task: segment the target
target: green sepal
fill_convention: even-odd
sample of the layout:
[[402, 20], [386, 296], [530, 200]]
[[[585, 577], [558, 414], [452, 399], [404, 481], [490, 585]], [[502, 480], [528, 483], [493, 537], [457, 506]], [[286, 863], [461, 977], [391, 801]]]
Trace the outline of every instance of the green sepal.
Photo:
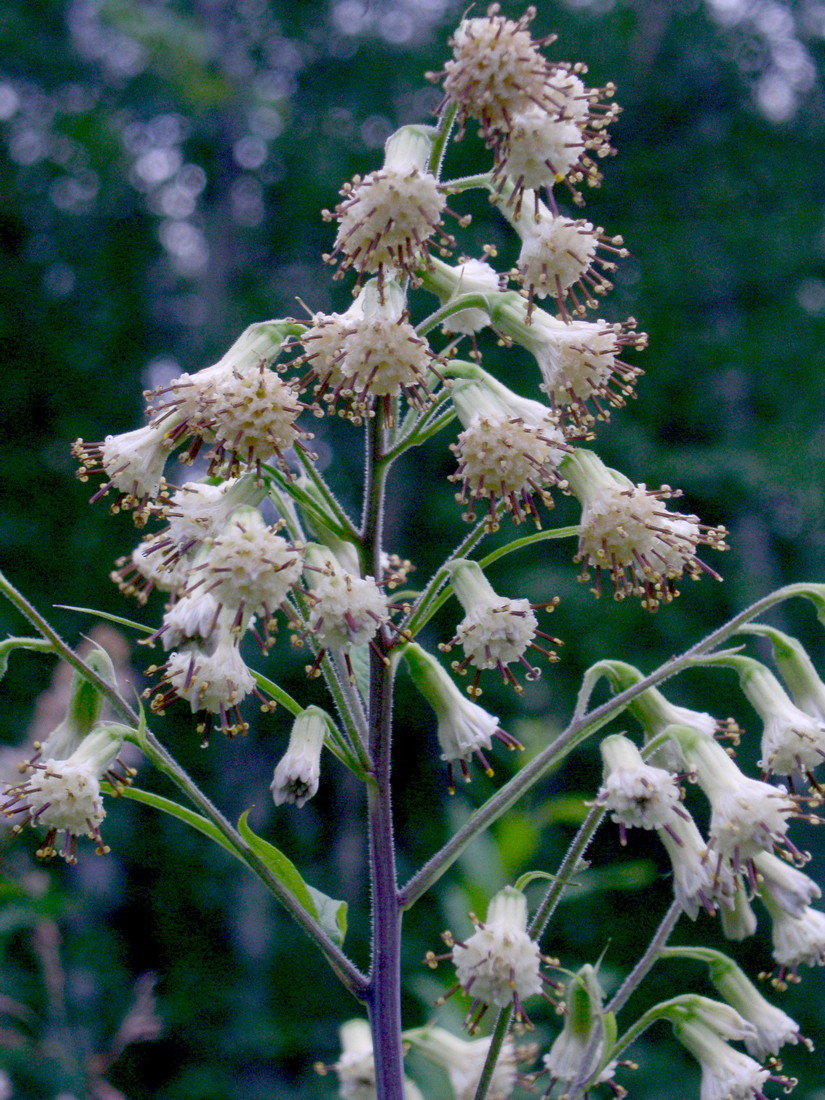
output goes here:
[[[77, 735], [81, 737], [86, 735], [100, 718], [105, 700], [101, 690], [79, 671], [73, 670], [66, 719], [70, 722]], [[90, 652], [84, 659], [85, 664], [103, 680], [112, 687], [116, 687], [116, 676], [112, 660], [106, 651], [99, 647]]]

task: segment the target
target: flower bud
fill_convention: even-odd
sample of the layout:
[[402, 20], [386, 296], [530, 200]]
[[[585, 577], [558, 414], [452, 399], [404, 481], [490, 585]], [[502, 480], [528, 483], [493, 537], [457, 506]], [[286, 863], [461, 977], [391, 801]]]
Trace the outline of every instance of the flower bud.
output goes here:
[[[566, 1007], [563, 1029], [554, 1041], [550, 1050], [542, 1060], [553, 1081], [573, 1082], [577, 1080], [584, 1082], [590, 1081], [593, 1072], [599, 1065], [604, 1054], [605, 1030], [602, 1008], [602, 992], [595, 969], [586, 963], [569, 982], [565, 999]], [[603, 1083], [613, 1077], [616, 1063], [611, 1061], [591, 1084]]]
[[297, 716], [291, 729], [287, 751], [277, 766], [270, 787], [275, 805], [281, 805], [286, 802], [295, 802], [300, 808], [317, 793], [320, 775], [320, 758], [327, 730], [326, 714], [317, 706], [309, 706]]

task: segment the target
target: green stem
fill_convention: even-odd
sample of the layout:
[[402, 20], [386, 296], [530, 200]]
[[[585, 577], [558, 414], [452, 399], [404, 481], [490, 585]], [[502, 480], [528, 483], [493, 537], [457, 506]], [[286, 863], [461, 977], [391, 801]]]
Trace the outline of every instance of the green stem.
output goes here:
[[432, 144], [428, 166], [429, 172], [440, 180], [444, 157], [450, 133], [454, 124], [458, 109], [458, 104], [454, 102], [447, 102], [439, 118]]
[[407, 618], [402, 622], [399, 632], [409, 633], [410, 637], [414, 637], [426, 624], [449, 597], [452, 589], [438, 596], [440, 588], [447, 583], [450, 576], [446, 567], [453, 559], [465, 557], [483, 538], [487, 532], [486, 526], [490, 517], [486, 516], [471, 529], [464, 539], [431, 578], [414, 603]]
[[448, 395], [444, 394], [434, 406], [424, 415], [419, 418], [414, 426], [401, 435], [396, 443], [387, 453], [385, 459], [387, 463], [393, 463], [401, 454], [414, 447], [419, 446], [449, 425], [456, 418], [456, 413], [452, 407], [434, 416], [433, 412], [447, 400]]
[[602, 821], [606, 811], [601, 805], [594, 804], [587, 813], [561, 863], [555, 876], [533, 916], [528, 931], [532, 939], [540, 940], [553, 914], [565, 891], [571, 884], [573, 877], [587, 866], [582, 857]]
[[485, 1100], [494, 1074], [496, 1065], [509, 1029], [514, 1006], [508, 1005], [500, 1010], [491, 1037], [489, 1047], [482, 1072], [477, 1085], [473, 1100]]
[[680, 904], [674, 900], [664, 917], [646, 950], [611, 1000], [605, 1007], [605, 1012], [618, 1013], [624, 1006], [658, 960], [682, 912]]

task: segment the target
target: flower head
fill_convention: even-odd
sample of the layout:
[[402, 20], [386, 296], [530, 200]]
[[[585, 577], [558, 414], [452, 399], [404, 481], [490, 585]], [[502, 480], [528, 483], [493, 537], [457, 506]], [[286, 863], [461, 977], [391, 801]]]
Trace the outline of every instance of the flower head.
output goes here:
[[514, 222], [523, 240], [517, 266], [518, 274], [528, 295], [528, 309], [535, 298], [553, 297], [563, 315], [567, 313], [566, 300], [572, 298], [575, 313], [582, 314], [586, 307], [595, 308], [598, 303], [594, 297], [605, 293], [612, 287], [604, 273], [615, 270], [615, 261], [602, 259], [596, 252], [600, 248], [619, 258], [627, 256], [621, 237], [605, 238], [602, 228], [596, 228], [588, 221], [553, 214], [541, 203], [537, 217], [526, 213]]
[[[603, 997], [596, 971], [590, 964], [586, 964], [572, 978], [568, 985], [563, 1029], [556, 1037], [549, 1052], [542, 1059], [553, 1081], [573, 1082], [577, 1080], [588, 1082], [601, 1062], [604, 1051], [604, 1024], [602, 1008]], [[593, 1084], [602, 1083], [613, 1078], [616, 1062], [611, 1062], [601, 1070]]]
[[673, 1022], [673, 1030], [677, 1038], [698, 1061], [701, 1069], [701, 1100], [763, 1100], [762, 1086], [772, 1074], [752, 1058], [732, 1048], [725, 1039], [739, 1039], [754, 1035], [756, 1029], [730, 1007], [701, 997], [684, 997], [684, 1009]]
[[372, 576], [363, 577], [346, 571], [329, 548], [311, 542], [305, 549], [306, 572], [311, 608], [307, 630], [320, 650], [315, 664], [309, 667], [310, 675], [315, 675], [325, 650], [343, 651], [351, 679], [355, 680], [349, 661], [349, 654], [353, 647], [371, 644], [382, 626], [389, 621], [389, 607], [387, 597]]
[[455, 558], [448, 566], [454, 591], [466, 614], [457, 627], [454, 639], [439, 648], [448, 652], [453, 645], [461, 644], [466, 658], [453, 664], [453, 669], [463, 674], [469, 664], [478, 671], [468, 692], [475, 697], [481, 694], [478, 684], [481, 670], [497, 668], [505, 682], [511, 682], [518, 692], [521, 688], [507, 666], [517, 660], [527, 668], [527, 679], [534, 680], [540, 676], [540, 670], [531, 666], [524, 654], [530, 645], [555, 660], [555, 653], [541, 648], [533, 641], [538, 632], [538, 620], [528, 600], [504, 598], [498, 595], [487, 580], [477, 562]]
[[252, 615], [264, 615], [269, 622], [300, 577], [303, 567], [303, 557], [300, 549], [286, 541], [274, 527], [268, 526], [257, 508], [242, 508], [235, 512], [230, 522], [221, 534], [208, 540], [208, 550], [201, 561], [190, 571], [186, 593], [201, 592], [211, 594], [221, 609], [225, 608], [233, 618], [232, 627], [240, 632]]
[[549, 397], [551, 407], [577, 428], [589, 429], [596, 419], [606, 420], [609, 414], [605, 406], [621, 408], [632, 394], [635, 381], [643, 371], [620, 358], [625, 347], [646, 347], [646, 335], [634, 331], [635, 321], [631, 318], [624, 324], [611, 324], [604, 321], [560, 320], [514, 294], [500, 303], [496, 311], [496, 325], [505, 336], [527, 349], [536, 359], [543, 379], [541, 387]]
[[414, 684], [434, 709], [438, 723], [437, 734], [443, 760], [447, 762], [449, 792], [454, 793], [453, 764], [458, 762], [466, 781], [470, 779], [467, 763], [473, 755], [478, 759], [488, 776], [493, 776], [493, 771], [482, 750], [490, 750], [494, 736], [511, 749], [522, 747], [519, 742], [500, 728], [498, 719], [464, 696], [437, 660], [414, 642], [404, 648], [404, 655]]
[[156, 537], [168, 539], [169, 549], [165, 555], [167, 561], [190, 552], [208, 538], [219, 534], [229, 521], [233, 512], [244, 506], [257, 506], [265, 493], [253, 475], [248, 474], [238, 478], [230, 478], [215, 484], [208, 482], [187, 482], [158, 507], [156, 515], [167, 522], [167, 527]]
[[320, 759], [327, 728], [326, 714], [317, 707], [311, 705], [297, 716], [292, 726], [287, 751], [278, 764], [270, 787], [275, 805], [281, 805], [286, 802], [295, 802], [300, 808], [317, 793], [320, 775]]
[[[447, 302], [466, 294], [473, 293], [487, 294], [499, 291], [501, 279], [497, 271], [487, 262], [476, 259], [467, 259], [452, 268], [440, 261], [433, 262], [441, 273], [448, 273], [453, 285], [453, 289], [447, 298]], [[468, 308], [454, 313], [442, 322], [442, 328], [445, 332], [466, 335], [471, 335], [489, 324], [489, 316], [485, 310], [477, 308]]]
[[204, 439], [211, 439], [211, 419], [210, 408], [216, 389], [231, 378], [241, 377], [254, 370], [258, 371], [274, 362], [283, 348], [288, 336], [282, 322], [264, 321], [250, 325], [217, 362], [191, 375], [187, 373], [146, 394], [152, 403], [147, 410], [152, 425], [164, 429], [169, 449], [190, 437], [196, 437], [188, 457], [193, 458]]
[[748, 1053], [758, 1060], [778, 1054], [782, 1046], [789, 1044], [797, 1045], [801, 1038], [799, 1027], [791, 1017], [768, 1001], [740, 968], [731, 960], [719, 954], [709, 963], [711, 979], [724, 1000], [755, 1028], [755, 1034], [745, 1034], [744, 1041]]
[[145, 509], [150, 500], [158, 494], [163, 483], [163, 472], [169, 453], [170, 445], [163, 429], [150, 424], [130, 432], [107, 436], [102, 443], [88, 443], [79, 438], [72, 446], [72, 454], [81, 463], [76, 474], [81, 481], [86, 482], [90, 474], [102, 472], [108, 480], [95, 494], [91, 500], [97, 500], [113, 488], [119, 493], [115, 508], [139, 509], [139, 522], [145, 521]]
[[771, 852], [761, 851], [752, 858], [757, 872], [759, 893], [768, 893], [773, 901], [784, 911], [795, 918], [800, 918], [812, 901], [822, 897], [821, 888], [810, 876], [790, 865], [786, 859], [779, 858]]
[[[337, 1074], [339, 1081], [338, 1096], [343, 1100], [378, 1100], [375, 1065], [370, 1025], [366, 1020], [354, 1019], [343, 1024], [339, 1031], [342, 1051], [338, 1062], [330, 1066], [316, 1064], [316, 1070], [325, 1075], [330, 1069]], [[424, 1100], [414, 1082], [404, 1078], [404, 1100]]]
[[240, 653], [238, 634], [220, 625], [201, 646], [191, 641], [170, 654], [165, 664], [159, 668], [151, 666], [149, 672], [162, 671], [161, 690], [152, 700], [151, 707], [155, 713], [162, 714], [174, 699], [179, 698], [189, 702], [192, 713], [205, 710], [209, 718], [197, 728], [208, 737], [212, 715], [219, 715], [221, 728], [229, 735], [248, 731], [248, 724], [241, 717], [238, 706], [245, 697], [256, 689], [255, 680]]
[[475, 518], [474, 507], [476, 501], [488, 501], [488, 530], [498, 529], [498, 510], [501, 505], [518, 523], [530, 515], [540, 527], [536, 498], [548, 507], [554, 506], [549, 487], [564, 484], [557, 467], [570, 449], [550, 410], [538, 402], [523, 399], [502, 386], [493, 388], [487, 375], [478, 381], [461, 381], [454, 384], [451, 395], [457, 413], [465, 429], [450, 448], [458, 457], [459, 466], [450, 479], [461, 484], [461, 491], [456, 498], [461, 503], [470, 503], [464, 518], [471, 521]]
[[612, 820], [621, 826], [623, 839], [625, 827], [640, 827], [646, 829], [659, 829], [669, 824], [675, 815], [683, 816], [684, 812], [680, 806], [680, 790], [677, 777], [663, 769], [647, 765], [633, 742], [622, 735], [612, 735], [601, 741], [600, 748], [604, 763], [604, 782], [598, 793], [596, 801], [610, 811]]
[[700, 907], [712, 913], [715, 911], [715, 902], [730, 880], [726, 867], [713, 868], [707, 844], [691, 816], [684, 812], [670, 818], [666, 825], [656, 830], [658, 835], [664, 845], [672, 863], [674, 897], [684, 911], [692, 920], [696, 920]]
[[262, 362], [259, 367], [245, 373], [234, 371], [208, 392], [202, 403], [203, 422], [215, 440], [210, 456], [209, 474], [236, 477], [244, 467], [255, 470], [260, 481], [262, 464], [274, 457], [283, 467], [285, 451], [300, 446], [313, 435], [298, 428], [297, 419], [303, 410], [295, 383], [285, 382]]
[[[430, 138], [420, 127], [406, 126], [395, 133], [386, 141], [384, 167], [362, 178], [357, 176], [342, 188], [343, 200], [333, 212], [324, 211], [325, 220], [337, 219], [339, 223], [333, 254], [325, 258], [332, 263], [336, 254], [344, 255], [338, 275], [353, 267], [362, 275], [377, 274], [382, 285], [385, 276], [394, 277], [404, 272], [414, 277], [418, 269], [428, 265], [428, 240], [439, 231], [446, 200], [435, 178], [426, 168], [431, 148]], [[442, 234], [440, 240], [442, 248], [454, 242]]]
[[[773, 673], [759, 661], [739, 656], [737, 660], [743, 690], [763, 720], [760, 766], [770, 773], [788, 776], [794, 774], [810, 775], [825, 759], [825, 719], [807, 713], [791, 700]], [[814, 680], [819, 681], [814, 671]]]
[[[109, 851], [101, 836], [100, 827], [105, 815], [100, 789], [100, 778], [110, 770], [117, 758], [123, 743], [124, 726], [99, 725], [83, 738], [71, 754], [64, 758], [44, 757], [28, 763], [29, 778], [16, 785], [8, 785], [6, 792], [7, 800], [1, 808], [6, 817], [25, 815], [13, 828], [17, 833], [27, 825], [47, 828], [47, 836], [37, 854], [44, 859], [59, 854], [69, 863], [75, 863], [77, 837], [85, 836], [95, 841], [98, 855]], [[65, 837], [59, 849], [55, 845], [59, 833]]]
[[585, 564], [580, 580], [589, 580], [588, 566], [597, 569], [596, 592], [600, 591], [602, 570], [607, 570], [613, 582], [615, 598], [622, 599], [629, 595], [642, 596], [642, 606], [652, 611], [678, 594], [674, 583], [686, 572], [695, 580], [704, 571], [718, 577], [695, 553], [702, 542], [716, 549], [726, 549], [724, 528], [712, 528], [701, 525], [697, 517], [667, 512], [662, 501], [677, 494], [667, 487], [651, 492], [643, 485], [634, 485], [620, 473], [607, 467], [591, 452], [579, 449], [563, 461], [562, 470], [573, 492], [583, 505], [577, 559]]
[[[473, 1100], [490, 1046], [491, 1038], [464, 1039], [438, 1027], [426, 1027], [403, 1033], [404, 1041], [409, 1043], [430, 1062], [446, 1070], [452, 1091], [453, 1100]], [[508, 1100], [520, 1080], [517, 1068], [517, 1063], [530, 1053], [530, 1048], [517, 1049], [508, 1035], [504, 1042], [489, 1085], [488, 1100]]]
[[302, 339], [307, 352], [303, 359], [313, 365], [302, 385], [317, 377], [316, 396], [332, 407], [340, 400], [344, 401], [343, 415], [355, 423], [372, 414], [373, 399], [379, 399], [389, 424], [393, 420], [391, 399], [403, 394], [415, 405], [426, 406], [430, 400], [431, 375], [438, 376], [437, 361], [425, 340], [419, 337], [405, 316], [405, 296], [399, 285], [392, 282], [382, 284], [372, 281], [364, 287], [355, 303], [346, 314], [319, 319]]
[[557, 113], [555, 90], [551, 81], [553, 71], [539, 51], [540, 46], [550, 42], [552, 37], [534, 43], [529, 28], [535, 14], [535, 8], [529, 8], [517, 22], [498, 15], [498, 4], [489, 7], [487, 16], [464, 19], [449, 40], [454, 56], [446, 62], [443, 73], [428, 74], [431, 80], [442, 78], [445, 97], [458, 105], [460, 119], [471, 117], [479, 120], [489, 140], [494, 140], [496, 134], [509, 132], [514, 116], [536, 105], [548, 113]]
[[793, 916], [778, 904], [767, 889], [763, 888], [761, 897], [772, 919], [773, 956], [780, 968], [778, 977], [772, 982], [777, 989], [784, 989], [786, 981], [798, 981], [797, 969], [803, 963], [811, 967], [825, 965], [825, 913], [807, 906], [803, 908], [798, 916]]
[[719, 744], [687, 729], [673, 726], [673, 734], [680, 744], [684, 756], [711, 804], [710, 847], [718, 854], [718, 858], [729, 862], [734, 873], [747, 866], [754, 875], [752, 860], [760, 851], [771, 851], [776, 847], [793, 851], [786, 836], [790, 817], [797, 812], [796, 804], [790, 800], [786, 789], [746, 777]]
[[474, 998], [474, 1007], [480, 1005], [514, 1006], [517, 1020], [528, 1021], [521, 1002], [542, 990], [542, 981], [539, 970], [541, 957], [538, 945], [527, 933], [527, 905], [525, 895], [511, 887], [506, 887], [490, 900], [485, 922], [475, 920], [476, 930], [464, 943], [455, 942], [452, 955], [459, 987]]

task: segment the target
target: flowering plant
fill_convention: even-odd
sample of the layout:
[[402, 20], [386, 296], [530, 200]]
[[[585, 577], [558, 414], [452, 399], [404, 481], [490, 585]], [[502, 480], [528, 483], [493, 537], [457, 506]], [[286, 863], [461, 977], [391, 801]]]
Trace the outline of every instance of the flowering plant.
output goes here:
[[[383, 167], [343, 185], [341, 202], [323, 216], [338, 227], [327, 261], [356, 282], [347, 311], [252, 323], [216, 364], [178, 377], [148, 393], [145, 427], [74, 447], [81, 479], [103, 478], [92, 499], [109, 496], [148, 533], [113, 575], [123, 592], [144, 604], [153, 588], [167, 594], [163, 619], [144, 639], [166, 652], [138, 709], [123, 697], [101, 652], [81, 660], [6, 579], [1, 589], [38, 630], [38, 638], [12, 638], [3, 647], [49, 649], [73, 666], [78, 680], [66, 717], [9, 786], [3, 810], [17, 825], [46, 832], [39, 854], [76, 862], [86, 837], [103, 853], [104, 793], [138, 799], [189, 824], [238, 857], [286, 908], [369, 1018], [343, 1022], [337, 1072], [340, 1096], [392, 1100], [421, 1095], [403, 1061], [409, 1048], [441, 1069], [456, 1097], [505, 1097], [529, 1083], [574, 1099], [601, 1084], [621, 1091], [622, 1055], [647, 1027], [665, 1019], [700, 1066], [703, 1098], [760, 1100], [768, 1081], [788, 1085], [775, 1054], [802, 1037], [789, 1015], [749, 995], [725, 958], [666, 945], [679, 917], [710, 913], [734, 941], [754, 932], [758, 897], [773, 924], [777, 990], [825, 957], [818, 885], [800, 869], [808, 860], [790, 831], [819, 803], [825, 690], [796, 640], [752, 621], [777, 603], [800, 595], [825, 610], [825, 585], [795, 585], [773, 593], [647, 675], [621, 661], [602, 661], [588, 669], [570, 723], [500, 785], [428, 860], [402, 882], [396, 858], [393, 801], [402, 780], [393, 768], [394, 687], [401, 676], [431, 707], [449, 792], [475, 761], [489, 777], [499, 744], [519, 755], [523, 747], [479, 701], [485, 679], [496, 675], [520, 694], [556, 661], [562, 641], [543, 629], [558, 599], [548, 592], [537, 605], [486, 576], [498, 560], [572, 538], [581, 580], [665, 615], [684, 578], [719, 578], [708, 554], [726, 549], [724, 529], [669, 507], [679, 491], [634, 483], [593, 450], [597, 428], [634, 396], [646, 339], [634, 322], [594, 319], [625, 245], [575, 214], [584, 187], [598, 185], [617, 109], [611, 87], [589, 88], [584, 65], [552, 62], [531, 34], [532, 11], [513, 21], [493, 7], [460, 22], [439, 82], [444, 95], [436, 125], [404, 126], [387, 139]], [[333, 757], [363, 785], [372, 920], [369, 967], [361, 968], [346, 951], [346, 904], [316, 891], [287, 856], [252, 830], [245, 814], [234, 827], [181, 766], [152, 727], [171, 706], [187, 705], [205, 744], [215, 729], [233, 737], [248, 730], [253, 696], [267, 716], [278, 709], [290, 715], [287, 747], [272, 771], [272, 800], [302, 807], [317, 794]], [[528, 869], [492, 897], [464, 940], [445, 932], [446, 955], [426, 954], [429, 967], [450, 961], [456, 982], [438, 998], [469, 998], [466, 1027], [474, 1037], [490, 1009], [496, 1016], [489, 1037], [463, 1039], [438, 1024], [406, 1028], [402, 1010], [402, 925], [408, 911], [444, 877], [466, 849], [585, 741], [626, 711], [639, 722], [639, 738], [616, 734], [601, 739], [604, 776], [559, 866]], [[585, 849], [608, 814], [621, 828], [655, 830], [672, 861], [674, 901], [631, 972], [606, 1002], [596, 960], [570, 968], [544, 952], [557, 908], [583, 866]], [[455, 549], [422, 581], [386, 542], [385, 528], [399, 460], [436, 438], [448, 440], [464, 531]], [[656, 686], [697, 665], [733, 668], [765, 724], [760, 779], [745, 776], [717, 739], [735, 732], [709, 715], [673, 705]], [[313, 419], [340, 418], [364, 443], [363, 505], [357, 517], [336, 497], [313, 448]], [[467, 223], [448, 203], [478, 188], [489, 195], [522, 243], [516, 268], [499, 272], [493, 250], [468, 258], [456, 239]], [[618, 1016], [657, 962], [682, 957], [709, 961], [722, 1003], [692, 992], [665, 1000], [618, 1028]], [[277, 655], [283, 633], [308, 654], [306, 676], [325, 685], [325, 705], [296, 699], [277, 684]], [[118, 754], [127, 741], [176, 783], [194, 810], [135, 787]], [[544, 999], [566, 1018], [540, 1059], [509, 1036], [534, 1026], [530, 1003]], [[487, 151], [484, 172], [447, 179], [448, 145], [472, 123]], [[767, 635], [791, 695], [757, 660], [719, 648], [740, 631]], [[516, 391], [499, 377], [516, 354], [534, 360], [533, 397]], [[580, 505], [575, 525], [545, 529], [548, 511], [565, 495]], [[486, 329], [506, 348], [496, 374], [480, 348]], [[442, 608], [453, 610], [451, 628], [436, 648], [430, 642]], [[601, 677], [610, 682], [612, 698], [592, 706], [591, 695]], [[433, 649], [462, 654], [448, 665]], [[119, 721], [100, 718], [104, 699]], [[685, 796], [693, 782], [707, 801]], [[703, 833], [692, 811], [710, 819]]]

